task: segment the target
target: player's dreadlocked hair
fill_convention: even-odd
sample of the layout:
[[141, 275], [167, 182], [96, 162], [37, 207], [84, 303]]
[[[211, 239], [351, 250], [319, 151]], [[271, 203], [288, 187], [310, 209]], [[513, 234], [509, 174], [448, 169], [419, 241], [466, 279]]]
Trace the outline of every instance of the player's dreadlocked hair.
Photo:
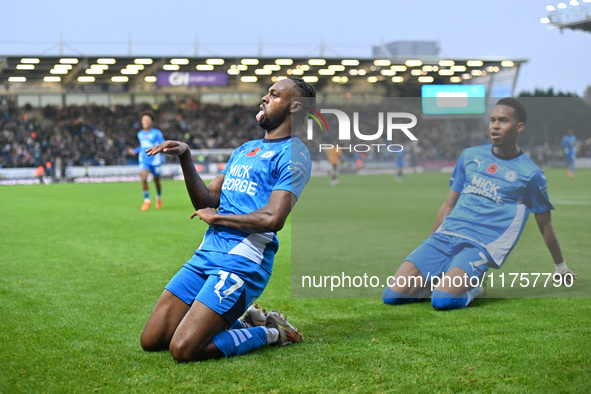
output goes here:
[[313, 86], [309, 84], [302, 79], [294, 78], [288, 78], [294, 82], [295, 86], [299, 93], [301, 98], [306, 98], [304, 105], [310, 108], [315, 109], [316, 105], [316, 92]]
[[522, 102], [514, 98], [508, 97], [499, 100], [496, 105], [502, 105], [507, 106], [513, 109], [518, 122], [526, 123], [527, 119], [527, 111], [525, 107]]

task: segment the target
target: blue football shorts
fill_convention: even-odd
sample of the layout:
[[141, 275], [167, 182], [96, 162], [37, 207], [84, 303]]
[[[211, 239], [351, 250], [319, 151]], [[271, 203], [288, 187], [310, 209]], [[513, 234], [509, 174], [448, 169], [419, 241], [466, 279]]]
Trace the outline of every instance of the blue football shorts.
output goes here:
[[462, 269], [471, 277], [482, 277], [488, 270], [490, 262], [490, 257], [485, 253], [484, 248], [475, 245], [469, 241], [460, 237], [451, 236], [439, 233], [433, 233], [417, 248], [405, 259], [415, 265], [424, 277], [428, 280], [433, 277], [439, 276], [443, 273], [447, 273], [452, 267], [458, 267]]
[[147, 170], [154, 176], [159, 177], [161, 172], [161, 166], [159, 165], [154, 165], [143, 163], [139, 163], [139, 166], [140, 170]]
[[165, 288], [188, 305], [192, 304], [195, 299], [202, 303], [226, 319], [229, 325], [233, 324], [262, 293], [270, 278], [270, 274], [257, 264], [242, 256], [216, 252], [197, 250], [193, 256], [170, 281]]

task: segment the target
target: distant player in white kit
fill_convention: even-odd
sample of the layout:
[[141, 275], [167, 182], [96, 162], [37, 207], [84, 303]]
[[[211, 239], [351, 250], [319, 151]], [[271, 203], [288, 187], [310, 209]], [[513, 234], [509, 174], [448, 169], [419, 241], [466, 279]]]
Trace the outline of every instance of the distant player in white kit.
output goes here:
[[[566, 266], [551, 220], [551, 210], [555, 208], [549, 201], [545, 175], [517, 145], [518, 136], [524, 130], [527, 116], [526, 109], [520, 101], [512, 98], [500, 99], [491, 114], [490, 125], [491, 144], [469, 148], [463, 151], [458, 160], [450, 180], [451, 191], [439, 210], [431, 236], [408, 256], [394, 275], [395, 279], [402, 277], [409, 278], [422, 277], [421, 286], [414, 286], [417, 281], [391, 280], [383, 295], [385, 304], [405, 304], [429, 297], [430, 290], [429, 279], [444, 274], [452, 280], [434, 288], [431, 297], [432, 306], [439, 310], [446, 310], [464, 308], [480, 293], [481, 287], [470, 287], [470, 278], [482, 278], [490, 267], [500, 268], [517, 242], [524, 228], [530, 212], [534, 213], [540, 231], [553, 259], [556, 274], [576, 276]], [[453, 278], [459, 276], [465, 280], [454, 282]], [[455, 286], [451, 283], [460, 283], [467, 285]]]
[[[169, 350], [176, 361], [194, 361], [240, 355], [269, 344], [283, 345], [301, 341], [303, 336], [290, 325], [282, 314], [271, 312], [267, 314], [251, 305], [263, 291], [271, 275], [274, 257], [278, 249], [276, 232], [280, 230], [310, 177], [311, 163], [308, 149], [296, 136], [292, 137], [292, 125], [302, 124], [304, 120], [304, 107], [313, 107], [315, 103], [315, 90], [301, 79], [284, 79], [274, 84], [263, 98], [256, 120], [265, 131], [265, 138], [245, 143], [232, 154], [225, 169], [207, 187], [196, 171], [188, 146], [182, 142], [167, 141], [147, 151], [150, 156], [161, 152], [178, 156], [189, 196], [196, 211], [192, 217], [197, 216], [210, 225], [201, 244], [192, 257], [171, 280], [160, 297], [141, 335], [141, 344], [144, 350], [151, 351]], [[239, 317], [249, 308], [245, 316]]]

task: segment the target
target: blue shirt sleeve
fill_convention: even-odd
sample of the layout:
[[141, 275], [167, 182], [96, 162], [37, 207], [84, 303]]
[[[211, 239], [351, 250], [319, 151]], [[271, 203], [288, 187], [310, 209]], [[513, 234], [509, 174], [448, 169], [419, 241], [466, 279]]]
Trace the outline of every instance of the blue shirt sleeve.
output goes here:
[[278, 173], [278, 178], [272, 190], [286, 190], [291, 192], [299, 199], [304, 187], [310, 178], [311, 172], [311, 161], [309, 151], [303, 146], [292, 144], [292, 149], [286, 150], [280, 159], [277, 167]]
[[532, 213], [541, 213], [554, 209], [554, 206], [550, 202], [547, 190], [547, 182], [544, 174], [540, 169], [533, 177], [528, 184], [526, 190], [526, 201]]
[[449, 184], [452, 190], [456, 192], [461, 193], [465, 180], [464, 156], [464, 152], [462, 152], [456, 163], [454, 170], [450, 178]]

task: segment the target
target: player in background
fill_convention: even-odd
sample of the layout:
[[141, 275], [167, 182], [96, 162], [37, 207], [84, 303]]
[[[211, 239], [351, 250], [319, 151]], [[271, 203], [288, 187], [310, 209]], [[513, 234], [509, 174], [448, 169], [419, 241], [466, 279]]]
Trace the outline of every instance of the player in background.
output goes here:
[[338, 177], [340, 168], [340, 162], [342, 154], [342, 150], [339, 149], [338, 145], [334, 145], [326, 151], [327, 158], [330, 163], [332, 167], [332, 171], [328, 172], [331, 176], [330, 184], [333, 186], [339, 185], [339, 181]]
[[405, 166], [405, 157], [404, 157], [406, 153], [405, 150], [401, 150], [403, 151], [395, 152], [396, 162], [396, 166], [397, 170], [396, 179], [399, 183], [401, 183], [403, 179], [404, 170]]
[[[383, 293], [383, 301], [388, 304], [403, 304], [417, 301], [429, 296], [430, 286], [429, 279], [444, 273], [451, 281], [444, 281], [432, 291], [431, 302], [434, 309], [445, 310], [464, 308], [481, 292], [481, 287], [470, 287], [470, 277], [482, 278], [489, 268], [500, 268], [515, 245], [525, 226], [529, 213], [533, 212], [540, 231], [553, 259], [555, 272], [563, 276], [569, 274], [577, 278], [566, 266], [556, 234], [551, 222], [551, 210], [555, 207], [549, 202], [545, 175], [524, 153], [518, 146], [518, 136], [525, 128], [527, 113], [522, 103], [512, 97], [499, 100], [491, 115], [489, 128], [492, 144], [473, 147], [463, 151], [458, 160], [450, 180], [451, 190], [438, 212], [432, 234], [406, 258]], [[460, 276], [465, 286], [453, 286], [453, 278]], [[398, 280], [401, 276], [407, 281]], [[410, 278], [423, 278], [418, 281]]]
[[567, 135], [563, 136], [561, 144], [564, 150], [564, 155], [567, 162], [567, 175], [572, 178], [574, 177], [575, 164], [576, 154], [576, 149], [577, 139], [572, 130], [569, 130]]
[[[176, 361], [194, 361], [240, 355], [269, 344], [283, 345], [301, 341], [303, 337], [281, 314], [274, 312], [267, 314], [253, 306], [248, 308], [262, 293], [271, 275], [274, 256], [278, 248], [276, 232], [280, 230], [310, 177], [311, 163], [309, 151], [297, 137], [292, 137], [292, 125], [303, 124], [305, 116], [303, 107], [315, 107], [315, 90], [301, 79], [283, 79], [274, 84], [263, 98], [256, 120], [265, 131], [265, 138], [245, 143], [232, 154], [225, 169], [207, 186], [196, 171], [189, 148], [184, 142], [168, 141], [147, 150], [150, 157], [161, 152], [179, 157], [188, 193], [195, 210], [191, 218], [197, 216], [209, 225], [201, 244], [192, 257], [169, 282], [157, 303], [141, 335], [141, 344], [144, 350], [151, 351], [169, 350]], [[238, 319], [248, 309], [245, 317]]]
[[154, 115], [146, 112], [141, 115], [141, 123], [142, 129], [136, 134], [140, 144], [138, 148], [128, 150], [130, 154], [139, 154], [138, 158], [141, 178], [144, 201], [141, 210], [145, 211], [149, 209], [151, 202], [149, 195], [148, 174], [152, 173], [156, 189], [156, 208], [161, 210], [162, 204], [162, 198], [161, 200], [162, 191], [160, 179], [160, 170], [162, 162], [160, 155], [148, 155], [146, 152], [147, 149], [164, 142], [163, 134], [160, 130], [153, 127], [154, 121]]

